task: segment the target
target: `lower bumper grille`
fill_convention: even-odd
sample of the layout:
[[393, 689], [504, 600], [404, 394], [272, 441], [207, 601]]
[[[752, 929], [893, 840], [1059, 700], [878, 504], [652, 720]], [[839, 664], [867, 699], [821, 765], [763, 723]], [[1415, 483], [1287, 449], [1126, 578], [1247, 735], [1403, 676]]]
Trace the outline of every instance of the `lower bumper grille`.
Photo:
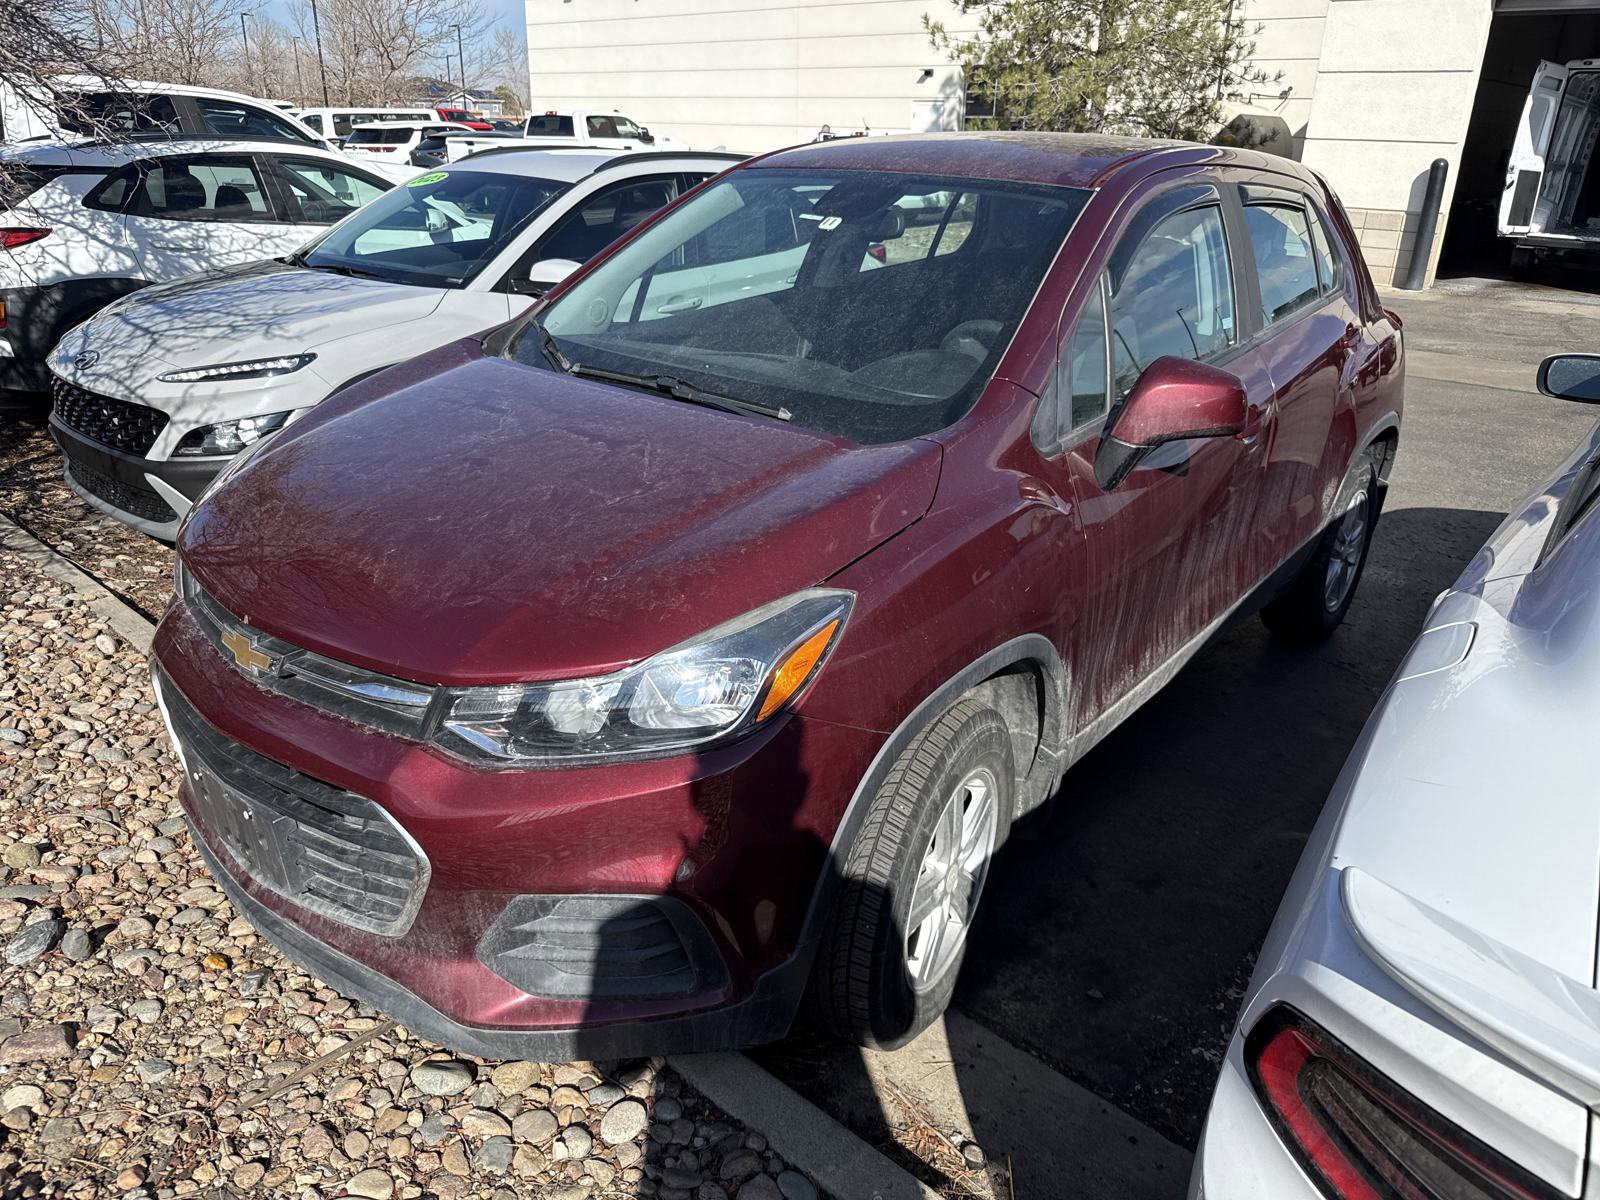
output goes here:
[[146, 521], [159, 524], [169, 523], [177, 519], [177, 514], [161, 496], [153, 491], [97, 471], [69, 459], [68, 466], [72, 479], [91, 494], [111, 505]]
[[422, 901], [431, 872], [426, 859], [388, 814], [372, 801], [304, 775], [245, 748], [209, 726], [159, 671], [156, 685], [187, 772], [192, 799], [203, 825], [247, 879], [314, 913], [367, 932], [396, 937], [408, 930]]

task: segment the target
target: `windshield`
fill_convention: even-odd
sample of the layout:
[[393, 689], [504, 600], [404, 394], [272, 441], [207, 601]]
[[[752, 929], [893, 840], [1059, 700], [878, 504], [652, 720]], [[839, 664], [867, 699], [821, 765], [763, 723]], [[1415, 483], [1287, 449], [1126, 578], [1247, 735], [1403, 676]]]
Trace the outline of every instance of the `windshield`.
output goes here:
[[565, 182], [497, 172], [442, 169], [423, 174], [387, 192], [305, 248], [293, 261], [311, 268], [374, 276], [392, 282], [435, 287], [462, 287], [516, 238], [542, 209], [572, 185]]
[[[538, 314], [568, 361], [615, 372], [669, 376], [721, 395], [790, 411], [794, 423], [863, 443], [888, 442], [938, 430], [965, 414], [981, 392], [1089, 193], [1062, 187], [858, 171], [828, 174], [757, 168], [731, 173], [633, 239]], [[554, 370], [538, 336], [524, 331], [507, 350], [517, 361]]]

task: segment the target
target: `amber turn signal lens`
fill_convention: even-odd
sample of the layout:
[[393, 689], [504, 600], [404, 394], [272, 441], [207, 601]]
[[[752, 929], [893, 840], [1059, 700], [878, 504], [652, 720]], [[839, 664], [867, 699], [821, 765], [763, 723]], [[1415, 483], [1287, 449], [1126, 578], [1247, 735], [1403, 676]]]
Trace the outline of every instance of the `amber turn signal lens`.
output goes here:
[[807, 680], [828, 648], [841, 622], [835, 618], [798, 646], [776, 667], [767, 695], [758, 712], [757, 721], [763, 721], [784, 705]]

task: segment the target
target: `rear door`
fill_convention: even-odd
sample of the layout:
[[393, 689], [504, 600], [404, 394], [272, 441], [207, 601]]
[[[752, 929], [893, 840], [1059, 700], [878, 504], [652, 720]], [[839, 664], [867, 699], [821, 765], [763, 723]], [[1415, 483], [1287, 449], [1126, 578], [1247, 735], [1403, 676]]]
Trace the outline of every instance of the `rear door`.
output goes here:
[[282, 255], [295, 250], [308, 237], [307, 227], [290, 222], [282, 215], [266, 180], [266, 170], [257, 157], [246, 153], [165, 157], [142, 165], [137, 188], [125, 216], [125, 226], [146, 278], [156, 281]]
[[1239, 185], [1247, 237], [1246, 266], [1253, 269], [1261, 322], [1260, 343], [1266, 369], [1274, 385], [1275, 426], [1267, 445], [1261, 504], [1254, 523], [1268, 564], [1278, 565], [1319, 531], [1352, 449], [1333, 438], [1336, 411], [1350, 404], [1348, 365], [1362, 338], [1361, 320], [1351, 292], [1353, 282], [1328, 249], [1325, 221], [1307, 195], [1278, 177], [1261, 174]]
[[1543, 60], [1536, 70], [1511, 149], [1499, 216], [1499, 230], [1502, 235], [1522, 235], [1531, 231], [1534, 211], [1545, 170], [1545, 159], [1569, 73], [1565, 66]]

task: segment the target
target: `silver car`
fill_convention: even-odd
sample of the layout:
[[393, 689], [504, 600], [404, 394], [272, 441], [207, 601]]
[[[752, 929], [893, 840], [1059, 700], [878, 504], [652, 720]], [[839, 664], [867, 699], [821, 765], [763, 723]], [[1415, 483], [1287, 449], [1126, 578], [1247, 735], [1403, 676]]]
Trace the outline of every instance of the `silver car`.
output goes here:
[[[1600, 1156], [1600, 994], [1595, 991], [1600, 895], [1600, 515], [1599, 426], [1554, 475], [1517, 506], [1452, 587], [1442, 595], [1363, 732], [1309, 841], [1261, 954], [1217, 1087], [1194, 1169], [1190, 1195], [1211, 1200], [1410, 1200], [1521, 1200], [1600, 1195], [1592, 1167]], [[1545, 361], [1538, 380], [1546, 395], [1600, 402], [1600, 355], [1567, 355]]]

